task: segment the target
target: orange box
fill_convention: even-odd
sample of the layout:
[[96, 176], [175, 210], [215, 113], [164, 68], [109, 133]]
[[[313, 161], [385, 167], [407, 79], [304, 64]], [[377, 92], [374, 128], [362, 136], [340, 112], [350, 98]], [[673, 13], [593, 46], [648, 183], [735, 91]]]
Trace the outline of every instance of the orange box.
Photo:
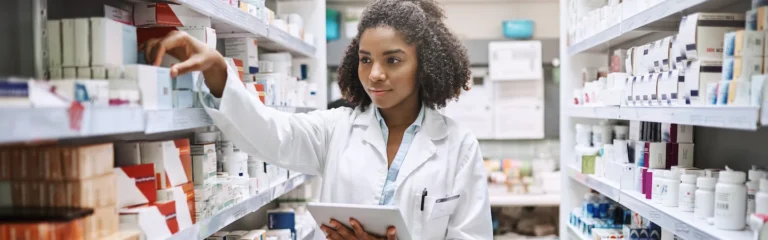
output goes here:
[[[124, 175], [128, 177], [127, 179], [121, 177], [118, 181], [132, 181], [131, 184], [137, 188], [142, 195], [143, 193], [143, 198], [140, 196], [132, 196], [127, 194], [136, 191], [128, 191], [131, 189], [118, 189], [118, 191], [125, 195], [119, 195], [120, 199], [120, 205], [117, 207], [125, 207], [122, 205], [131, 205], [152, 203], [157, 200], [157, 195], [155, 173], [154, 165], [150, 163], [151, 164], [145, 164], [129, 166], [119, 167], [115, 170], [120, 176]], [[146, 202], [142, 201], [146, 197]], [[122, 184], [117, 186], [123, 186]]]
[[61, 147], [62, 160], [61, 165], [63, 168], [63, 175], [64, 179], [69, 180], [87, 179], [88, 178], [101, 175], [112, 171], [114, 166], [114, 153], [112, 143], [108, 143], [104, 144], [101, 144], [85, 146], [69, 147]]
[[116, 203], [116, 182], [114, 173], [104, 174], [104, 175], [85, 180], [77, 181], [70, 181], [64, 182], [64, 192], [55, 191], [54, 194], [63, 195], [63, 198], [56, 198], [64, 202], [63, 207], [73, 207], [92, 208], [110, 206], [114, 206]]
[[[167, 141], [143, 142], [140, 144], [141, 152], [141, 161], [144, 163], [153, 163], [155, 167], [156, 190], [166, 189], [181, 185], [190, 182], [191, 178], [192, 163], [189, 148], [189, 140], [185, 139], [179, 141]], [[176, 151], [179, 155], [173, 155], [167, 154], [172, 151]], [[186, 151], [186, 154], [181, 153]]]
[[108, 236], [115, 233], [119, 231], [119, 216], [114, 206], [108, 206], [110, 207], [95, 208], [93, 214], [85, 218], [84, 225], [85, 239], [100, 239]]
[[57, 147], [49, 147], [47, 148], [41, 149], [40, 163], [41, 168], [40, 170], [42, 173], [41, 179], [50, 180], [63, 180], [63, 175], [61, 161], [61, 149]]
[[10, 180], [12, 176], [11, 177], [12, 164], [11, 153], [11, 149], [5, 148], [0, 148], [0, 180]]
[[190, 143], [189, 139], [177, 139], [173, 140], [176, 147], [179, 151], [179, 154], [181, 161], [183, 167], [188, 180], [192, 183], [192, 163]]

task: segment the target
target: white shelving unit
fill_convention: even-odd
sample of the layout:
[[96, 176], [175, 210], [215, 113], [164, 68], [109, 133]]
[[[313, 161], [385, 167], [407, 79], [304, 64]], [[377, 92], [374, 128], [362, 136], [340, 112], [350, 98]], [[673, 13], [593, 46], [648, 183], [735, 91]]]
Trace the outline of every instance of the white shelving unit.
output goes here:
[[558, 194], [547, 194], [539, 195], [528, 194], [524, 195], [489, 195], [491, 207], [498, 207], [521, 206], [556, 206], [560, 204], [561, 196]]
[[253, 196], [222, 211], [209, 218], [197, 222], [191, 227], [184, 229], [173, 235], [170, 239], [186, 240], [193, 239], [203, 239], [222, 229], [228, 225], [250, 213], [257, 211], [262, 207], [288, 192], [303, 184], [311, 178], [310, 176], [301, 174], [278, 184], [273, 184], [270, 189], [257, 195]]
[[[84, 138], [137, 133], [152, 134], [190, 130], [197, 128], [213, 126], [213, 122], [203, 108], [178, 109], [147, 111], [137, 108], [94, 107], [86, 109], [78, 119], [67, 109], [32, 108], [28, 109], [0, 109], [4, 114], [0, 115], [0, 129], [6, 133], [0, 136], [0, 143], [31, 142], [45, 140]], [[281, 111], [293, 113], [303, 113], [315, 110], [314, 108], [300, 107], [272, 107]]]
[[745, 130], [757, 130], [759, 123], [759, 107], [706, 106], [697, 107], [693, 106], [665, 107], [590, 107], [570, 106], [565, 111], [571, 117], [601, 119], [608, 119], [631, 120], [672, 123], [708, 127]]
[[[740, 145], [739, 141], [756, 141], [748, 134], [759, 134], [758, 128], [768, 123], [768, 116], [762, 116], [759, 107], [682, 106], [632, 107], [604, 106], [573, 106], [572, 99], [573, 91], [580, 82], [582, 69], [588, 67], [607, 66], [608, 58], [613, 49], [622, 48], [646, 43], [676, 33], [680, 20], [683, 16], [697, 12], [745, 12], [749, 6], [748, 1], [732, 0], [662, 0], [656, 5], [638, 12], [632, 9], [633, 5], [623, 4], [621, 21], [580, 41], [569, 43], [566, 37], [561, 38], [561, 61], [560, 124], [562, 184], [564, 197], [560, 206], [560, 235], [566, 239], [590, 239], [568, 223], [570, 212], [582, 203], [584, 194], [593, 189], [664, 228], [685, 240], [712, 239], [752, 239], [752, 232], [748, 230], [736, 231], [720, 230], [702, 220], [695, 219], [691, 213], [653, 203], [634, 190], [624, 189], [617, 183], [601, 177], [581, 174], [574, 166], [575, 124], [588, 122], [597, 123], [596, 119], [632, 120], [683, 124], [698, 126], [695, 136], [708, 135], [730, 130], [742, 130], [728, 133], [728, 141], [733, 141]], [[710, 139], [696, 139], [696, 158], [723, 150], [711, 146]], [[568, 0], [561, 0], [561, 36], [568, 36], [569, 17]], [[701, 162], [706, 168], [723, 167], [728, 163], [734, 164], [733, 159], [718, 159]], [[754, 155], [738, 157], [742, 165], [757, 164], [759, 160], [748, 160]], [[699, 141], [710, 148], [699, 147]], [[754, 145], [745, 144], [753, 149]], [[698, 135], [700, 130], [705, 134]]]

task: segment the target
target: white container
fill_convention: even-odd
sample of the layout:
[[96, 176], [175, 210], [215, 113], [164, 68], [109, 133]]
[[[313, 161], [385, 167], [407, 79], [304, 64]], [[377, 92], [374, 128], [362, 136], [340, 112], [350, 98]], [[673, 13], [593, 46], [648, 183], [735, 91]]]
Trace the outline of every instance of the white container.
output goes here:
[[[652, 202], [656, 204], [661, 204], [663, 200], [662, 189], [666, 183], [665, 174], [666, 170], [653, 170], [652, 177]], [[649, 171], [651, 171], [650, 168]]]
[[593, 125], [592, 128], [592, 142], [593, 146], [603, 146], [604, 144], [608, 144], [612, 143], [612, 135], [611, 126], [606, 124], [602, 124], [598, 125]]
[[592, 128], [590, 125], [584, 124], [577, 124], [576, 127], [576, 142], [578, 146], [590, 147], [592, 144]]
[[678, 207], [678, 198], [680, 183], [680, 173], [676, 170], [671, 170], [669, 171], [665, 171], [665, 181], [664, 179], [665, 184], [662, 190], [662, 205], [669, 207]]
[[764, 178], [760, 180], [760, 186], [759, 191], [756, 195], [755, 201], [756, 203], [756, 213], [761, 214], [768, 214], [768, 179]]
[[697, 189], [695, 193], [694, 216], [698, 219], [704, 219], [712, 217], [714, 214], [714, 199], [715, 195], [714, 191], [717, 179], [709, 177], [698, 177], [696, 183]]
[[745, 185], [747, 189], [747, 215], [755, 213], [756, 207], [755, 201], [756, 195], [760, 187], [760, 180], [766, 176], [766, 172], [758, 169], [754, 165], [748, 172], [748, 177], [749, 181]]
[[614, 140], [615, 139], [624, 140], [627, 140], [629, 136], [629, 127], [624, 125], [614, 125], [613, 128], [615, 136]]
[[248, 173], [247, 154], [241, 152], [237, 152], [226, 156], [225, 155], [224, 162], [225, 169], [229, 176], [233, 176], [249, 178]]
[[730, 230], [740, 230], [745, 227], [746, 215], [746, 210], [747, 190], [744, 184], [747, 175], [743, 172], [728, 169], [725, 171], [720, 172], [719, 178], [715, 190], [715, 199], [714, 222], [715, 227], [719, 229]]
[[681, 179], [682, 183], [680, 184], [678, 198], [678, 207], [681, 211], [686, 212], [694, 212], [695, 197], [696, 187], [696, 182], [698, 175], [694, 174], [682, 174]]

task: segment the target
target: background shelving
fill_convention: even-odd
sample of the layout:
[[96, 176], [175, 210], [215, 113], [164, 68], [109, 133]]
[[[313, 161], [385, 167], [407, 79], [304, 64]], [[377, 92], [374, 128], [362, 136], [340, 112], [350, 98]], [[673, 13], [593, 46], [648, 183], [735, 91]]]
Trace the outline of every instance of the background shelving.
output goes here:
[[668, 107], [619, 107], [615, 106], [607, 107], [592, 107], [570, 106], [572, 107], [563, 107], [570, 117], [601, 119], [607, 119], [630, 120], [672, 123], [706, 127], [710, 127], [745, 130], [757, 130], [759, 123], [759, 107], [704, 106], [700, 107], [690, 106]]

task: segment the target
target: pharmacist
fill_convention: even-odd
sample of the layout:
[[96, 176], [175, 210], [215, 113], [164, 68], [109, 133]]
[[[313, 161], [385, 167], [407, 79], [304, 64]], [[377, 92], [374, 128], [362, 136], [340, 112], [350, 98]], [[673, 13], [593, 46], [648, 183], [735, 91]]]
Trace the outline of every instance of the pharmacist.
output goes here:
[[[379, 0], [367, 6], [358, 28], [358, 35], [349, 46], [339, 69], [339, 85], [346, 99], [357, 106], [353, 109], [345, 107], [305, 114], [290, 114], [267, 107], [241, 83], [235, 70], [229, 68], [220, 54], [182, 32], [174, 32], [163, 38], [150, 40], [143, 48], [155, 65], [159, 65], [163, 54], [167, 53], [183, 61], [170, 68], [173, 75], [202, 70], [211, 93], [203, 97], [202, 101], [217, 127], [240, 149], [273, 164], [295, 171], [322, 176], [323, 180], [320, 202], [398, 206], [414, 239], [492, 239], [491, 217], [485, 172], [477, 140], [470, 132], [436, 110], [446, 105], [447, 101], [457, 98], [461, 90], [469, 88], [470, 71], [466, 50], [443, 23], [444, 13], [434, 0]], [[365, 231], [365, 223], [351, 221], [351, 229], [334, 220], [330, 225], [321, 227], [329, 239], [393, 239], [397, 229], [389, 228], [386, 236], [370, 236]], [[422, 204], [437, 206], [439, 199], [453, 199], [455, 204], [446, 204], [449, 216], [430, 218], [428, 212], [422, 209]]]

